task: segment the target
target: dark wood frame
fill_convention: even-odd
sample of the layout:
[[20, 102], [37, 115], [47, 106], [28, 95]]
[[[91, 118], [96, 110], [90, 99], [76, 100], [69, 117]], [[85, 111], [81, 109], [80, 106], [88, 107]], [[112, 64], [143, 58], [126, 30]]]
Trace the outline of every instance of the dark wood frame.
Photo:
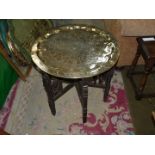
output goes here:
[[[56, 115], [55, 101], [69, 90], [73, 87], [75, 86], [76, 89], [81, 103], [82, 108], [83, 122], [84, 123], [88, 122], [87, 121], [87, 109], [88, 91], [88, 87], [96, 87], [105, 90], [104, 93], [103, 100], [106, 101], [109, 93], [110, 88], [110, 84], [116, 65], [106, 72], [94, 77], [81, 79], [63, 79], [52, 76], [46, 73], [41, 71], [38, 69], [41, 72], [42, 76], [43, 85], [45, 89], [48, 99], [49, 106], [52, 114], [55, 115]], [[67, 82], [68, 84], [64, 89], [62, 85], [64, 83], [62, 82]]]
[[0, 43], [0, 55], [1, 53], [4, 58], [5, 60], [6, 58], [6, 60], [12, 67], [14, 69], [21, 79], [25, 81], [30, 72], [32, 68], [32, 65], [29, 65], [25, 67], [27, 68], [24, 74], [23, 70], [20, 69], [20, 66], [17, 66], [17, 63], [16, 65], [8, 55], [7, 51], [6, 50], [3, 46], [1, 42]]
[[[131, 65], [128, 70], [127, 75], [130, 80], [134, 90], [136, 99], [139, 100], [143, 98], [154, 97], [155, 97], [155, 92], [151, 93], [144, 93], [144, 89], [148, 78], [149, 74], [154, 73], [153, 70], [153, 68], [155, 64], [155, 58], [150, 56], [149, 52], [142, 39], [144, 38], [142, 37], [138, 37], [137, 40], [138, 44], [137, 51]], [[144, 60], [145, 64], [144, 65], [144, 71], [135, 71], [138, 61], [141, 55]], [[136, 83], [133, 77], [135, 75], [143, 75], [143, 76], [140, 80], [140, 81], [139, 85], [136, 85]], [[151, 36], [146, 36], [149, 37], [153, 37]]]

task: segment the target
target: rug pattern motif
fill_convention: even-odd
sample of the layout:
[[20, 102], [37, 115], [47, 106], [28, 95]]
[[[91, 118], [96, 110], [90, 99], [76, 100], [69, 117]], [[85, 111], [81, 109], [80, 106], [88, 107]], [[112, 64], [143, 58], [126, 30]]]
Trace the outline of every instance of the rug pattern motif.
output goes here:
[[119, 71], [115, 71], [115, 73], [112, 79], [110, 91], [107, 102], [103, 102], [103, 90], [96, 88], [89, 88], [88, 93], [88, 119], [87, 123], [83, 124], [82, 121], [82, 115], [80, 102], [75, 88], [73, 88], [60, 98], [56, 102], [56, 109], [57, 111], [56, 116], [52, 116], [48, 105], [47, 98], [46, 94], [43, 87], [41, 78], [40, 74], [36, 70], [32, 70], [31, 74], [25, 83], [22, 81], [19, 82], [18, 87], [11, 112], [8, 121], [6, 125], [5, 130], [12, 134], [29, 134], [33, 135], [36, 134], [40, 134], [49, 135], [47, 134], [56, 135], [69, 135], [73, 134], [91, 135], [89, 134], [98, 135], [122, 134], [129, 135], [134, 134], [134, 131], [132, 122], [128, 107], [128, 102], [121, 74]]

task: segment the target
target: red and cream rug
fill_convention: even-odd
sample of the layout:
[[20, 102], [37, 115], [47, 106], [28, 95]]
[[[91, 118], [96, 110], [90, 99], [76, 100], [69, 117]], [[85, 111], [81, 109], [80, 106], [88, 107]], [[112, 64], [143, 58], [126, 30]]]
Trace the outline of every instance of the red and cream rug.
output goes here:
[[81, 105], [75, 88], [73, 88], [60, 98], [56, 102], [56, 108], [57, 112], [55, 117], [52, 115], [48, 106], [47, 97], [43, 87], [41, 78], [40, 74], [36, 70], [32, 70], [31, 74], [25, 83], [19, 79], [10, 92], [5, 105], [0, 114], [0, 126], [8, 132], [17, 135], [21, 134], [23, 135], [27, 134], [34, 135], [75, 135], [73, 134], [84, 135], [130, 135], [134, 134], [134, 131], [132, 122], [128, 107], [128, 102], [121, 74], [119, 71], [115, 71], [111, 84], [111, 88], [107, 102], [103, 102], [103, 90], [96, 88], [89, 88], [88, 97], [88, 119], [87, 123], [83, 124], [82, 119]]

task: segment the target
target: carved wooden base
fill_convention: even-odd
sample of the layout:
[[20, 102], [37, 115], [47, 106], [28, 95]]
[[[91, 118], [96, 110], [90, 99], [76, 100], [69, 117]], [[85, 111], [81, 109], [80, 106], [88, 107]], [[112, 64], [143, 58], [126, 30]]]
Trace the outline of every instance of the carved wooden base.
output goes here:
[[[103, 74], [90, 78], [79, 79], [73, 80], [63, 79], [52, 77], [52, 76], [45, 73], [42, 73], [42, 75], [43, 85], [47, 94], [49, 106], [53, 115], [57, 114], [56, 113], [55, 105], [55, 101], [69, 90], [73, 87], [75, 86], [76, 89], [81, 103], [82, 109], [83, 118], [83, 122], [84, 124], [87, 120], [87, 107], [88, 91], [88, 87], [93, 87], [102, 88], [104, 91], [104, 101], [106, 101], [107, 97], [109, 92], [111, 79], [113, 75], [114, 71], [114, 66], [112, 69], [108, 71]], [[63, 82], [67, 82], [68, 84], [67, 86], [63, 88]]]

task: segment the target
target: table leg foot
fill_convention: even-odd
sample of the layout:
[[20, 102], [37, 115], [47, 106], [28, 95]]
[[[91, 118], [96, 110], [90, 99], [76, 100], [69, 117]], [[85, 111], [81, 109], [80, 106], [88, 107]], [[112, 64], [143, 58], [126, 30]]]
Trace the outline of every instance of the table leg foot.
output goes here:
[[84, 123], [88, 122], [87, 121], [87, 107], [88, 93], [88, 85], [86, 84], [82, 81], [78, 82], [77, 84], [75, 84], [78, 94], [82, 107], [83, 122]]
[[115, 67], [114, 67], [109, 71], [108, 72], [106, 76], [105, 83], [104, 98], [103, 96], [104, 101], [107, 101], [107, 98], [109, 93], [111, 80], [114, 73]]
[[52, 86], [53, 82], [51, 78], [50, 79], [49, 75], [45, 74], [42, 75], [43, 85], [47, 95], [49, 106], [52, 114], [55, 115], [56, 113], [55, 103], [54, 98], [54, 93], [53, 89], [54, 89]]

